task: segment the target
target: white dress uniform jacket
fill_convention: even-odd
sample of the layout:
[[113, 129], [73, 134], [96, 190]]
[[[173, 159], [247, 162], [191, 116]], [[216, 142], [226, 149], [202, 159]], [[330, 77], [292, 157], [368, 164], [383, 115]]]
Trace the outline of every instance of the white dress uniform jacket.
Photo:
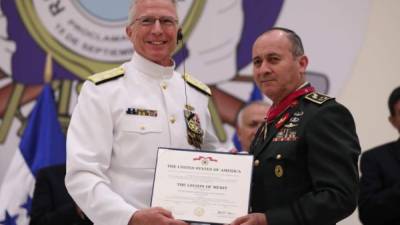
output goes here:
[[[187, 130], [183, 111], [186, 103], [191, 105], [199, 118], [201, 127], [204, 132], [202, 149], [215, 150], [219, 147], [219, 143], [214, 133], [208, 108], [209, 96], [187, 84], [179, 73], [174, 71], [174, 66], [164, 67], [149, 61], [135, 52], [131, 61], [123, 64], [124, 75], [97, 85], [89, 81], [85, 82], [81, 90], [76, 107], [72, 116], [67, 135], [67, 163], [66, 186], [71, 196], [93, 222], [98, 225], [127, 225], [131, 217], [136, 210], [149, 207], [155, 170], [156, 156], [158, 147], [167, 147], [196, 149], [187, 142]], [[153, 115], [134, 115], [133, 110], [151, 111]]]

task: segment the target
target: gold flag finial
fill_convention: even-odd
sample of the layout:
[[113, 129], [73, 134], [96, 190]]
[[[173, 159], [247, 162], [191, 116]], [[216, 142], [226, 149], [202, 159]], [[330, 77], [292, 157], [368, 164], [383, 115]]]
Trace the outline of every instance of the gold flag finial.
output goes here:
[[46, 59], [44, 71], [44, 79], [45, 83], [47, 83], [51, 82], [53, 74], [52, 56], [52, 54], [50, 53], [48, 53]]

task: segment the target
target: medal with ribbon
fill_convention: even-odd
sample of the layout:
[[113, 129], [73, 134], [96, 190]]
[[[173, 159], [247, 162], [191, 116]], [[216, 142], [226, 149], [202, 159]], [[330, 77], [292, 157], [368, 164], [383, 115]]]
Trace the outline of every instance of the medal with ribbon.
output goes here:
[[203, 135], [204, 133], [202, 129], [201, 130], [200, 120], [197, 114], [187, 108], [188, 109], [184, 109], [184, 115], [187, 128], [188, 139], [188, 143], [193, 146], [200, 149], [203, 142]]
[[[284, 114], [288, 109], [297, 105], [298, 103], [297, 99], [302, 96], [315, 91], [315, 88], [311, 86], [307, 86], [302, 88], [301, 88], [293, 92], [283, 99], [280, 103], [276, 105], [274, 104], [268, 111], [266, 117], [266, 124], [268, 124], [272, 122], [281, 115], [285, 115], [280, 118], [280, 119], [275, 125], [276, 130], [277, 129], [281, 128], [284, 123], [289, 119], [289, 115], [288, 114]], [[266, 137], [267, 136], [266, 131], [267, 133], [267, 129], [264, 129], [264, 137]]]

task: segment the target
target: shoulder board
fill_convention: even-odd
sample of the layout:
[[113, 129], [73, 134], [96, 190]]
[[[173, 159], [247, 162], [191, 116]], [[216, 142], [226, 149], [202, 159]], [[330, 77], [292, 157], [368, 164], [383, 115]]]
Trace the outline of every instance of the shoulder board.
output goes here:
[[196, 79], [190, 75], [186, 73], [183, 75], [183, 79], [190, 85], [200, 91], [207, 95], [211, 96], [211, 91], [209, 87], [207, 85]]
[[97, 85], [111, 80], [119, 77], [123, 76], [125, 71], [123, 67], [117, 67], [112, 69], [98, 73], [88, 77], [88, 80], [92, 82]]
[[327, 96], [320, 93], [314, 92], [313, 92], [308, 94], [305, 96], [305, 100], [306, 99], [317, 104], [322, 104], [327, 101], [334, 98]]

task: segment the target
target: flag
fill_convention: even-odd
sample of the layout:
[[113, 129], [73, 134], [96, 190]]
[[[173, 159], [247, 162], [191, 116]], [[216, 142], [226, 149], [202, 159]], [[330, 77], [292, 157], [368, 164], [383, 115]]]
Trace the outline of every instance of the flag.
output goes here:
[[5, 225], [29, 225], [29, 216], [35, 183], [35, 178], [38, 171], [42, 168], [52, 165], [61, 164], [65, 164], [66, 156], [66, 140], [58, 119], [53, 91], [50, 85], [46, 84], [43, 88], [42, 92], [37, 101], [35, 106], [28, 119], [28, 123], [23, 133], [19, 147], [15, 153], [9, 166], [0, 189], [0, 224]]

